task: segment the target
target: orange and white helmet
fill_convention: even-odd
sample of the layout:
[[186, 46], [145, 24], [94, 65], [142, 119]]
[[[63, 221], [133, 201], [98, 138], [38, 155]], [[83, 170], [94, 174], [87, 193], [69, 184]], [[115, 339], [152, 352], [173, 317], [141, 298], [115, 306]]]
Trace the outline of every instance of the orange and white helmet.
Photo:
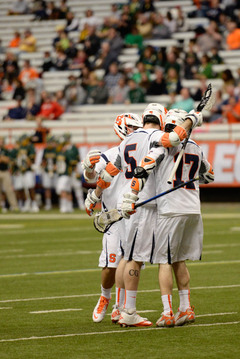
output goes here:
[[151, 103], [145, 108], [144, 113], [147, 110], [154, 110], [159, 112], [160, 126], [161, 130], [163, 130], [164, 126], [165, 118], [168, 111], [167, 110], [164, 106], [158, 103]]
[[114, 130], [115, 132], [121, 140], [123, 140], [129, 132], [129, 128], [131, 127], [135, 127], [138, 128], [143, 126], [142, 123], [141, 119], [137, 114], [131, 113], [123, 113], [125, 114], [118, 115], [114, 123]]
[[180, 109], [170, 109], [167, 114], [167, 115], [165, 119], [165, 126], [164, 131], [167, 132], [171, 132], [175, 126], [181, 125], [185, 120], [187, 114], [189, 114], [185, 111]]

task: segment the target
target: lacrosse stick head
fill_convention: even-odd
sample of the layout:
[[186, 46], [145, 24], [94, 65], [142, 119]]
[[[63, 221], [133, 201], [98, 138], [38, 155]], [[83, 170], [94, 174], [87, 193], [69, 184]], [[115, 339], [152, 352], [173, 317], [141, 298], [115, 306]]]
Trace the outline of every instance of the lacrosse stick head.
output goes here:
[[211, 82], [207, 88], [200, 102], [197, 107], [196, 111], [199, 112], [203, 110], [203, 109], [208, 110], [210, 110], [212, 107], [214, 103], [215, 99], [213, 95]]
[[118, 210], [116, 209], [114, 209], [106, 212], [102, 212], [98, 213], [95, 215], [93, 223], [96, 230], [102, 233], [106, 233], [112, 225], [114, 223], [122, 219], [122, 217]]

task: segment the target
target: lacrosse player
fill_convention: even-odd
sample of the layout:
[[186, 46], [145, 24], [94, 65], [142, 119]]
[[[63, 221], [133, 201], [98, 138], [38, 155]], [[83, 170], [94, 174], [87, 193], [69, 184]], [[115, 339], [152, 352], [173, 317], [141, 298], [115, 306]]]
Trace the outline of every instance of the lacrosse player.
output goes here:
[[[190, 276], [185, 262], [187, 259], [192, 260], [200, 260], [201, 256], [203, 239], [203, 227], [200, 208], [199, 190], [199, 186], [198, 182], [191, 182], [187, 186], [165, 196], [157, 198], [157, 217], [154, 247], [152, 253], [152, 263], [159, 263], [159, 282], [163, 307], [163, 311], [156, 324], [158, 327], [167, 327], [183, 325], [183, 324], [194, 322], [195, 315], [190, 303]], [[122, 211], [129, 215], [133, 212], [133, 205], [138, 199], [137, 193], [142, 189], [146, 180], [152, 179], [152, 173], [144, 168], [144, 164], [148, 158], [157, 159], [160, 163], [159, 167], [155, 169], [155, 184], [157, 193], [161, 193], [169, 190], [170, 186], [167, 182], [172, 168], [181, 149], [181, 145], [171, 148], [167, 150], [162, 147], [152, 149], [145, 158], [143, 158], [141, 166], [136, 168], [134, 177], [131, 185], [132, 193], [125, 194], [122, 206]], [[189, 140], [186, 146], [185, 152], [177, 170], [173, 184], [174, 187], [192, 178], [199, 177], [199, 183], [211, 183], [214, 179], [214, 174], [211, 166], [206, 159], [202, 152], [201, 148], [193, 141]], [[165, 131], [169, 133], [174, 130], [175, 126], [183, 123], [187, 115], [186, 111], [178, 110], [170, 110], [167, 115], [165, 121]], [[180, 303], [177, 313], [174, 316], [172, 308], [172, 289], [173, 285], [172, 270], [173, 269], [178, 287]], [[141, 253], [145, 253], [145, 247], [141, 246], [136, 254], [135, 247], [133, 251], [137, 259], [141, 257]], [[141, 188], [139, 185], [139, 180], [142, 184]]]
[[[123, 254], [123, 241], [125, 241], [124, 221], [115, 223], [103, 236], [102, 245], [102, 251], [99, 260], [99, 265], [102, 269], [101, 276], [101, 295], [94, 309], [92, 317], [94, 322], [100, 322], [103, 320], [111, 298], [111, 290], [115, 282], [115, 275], [116, 269]], [[103, 191], [102, 197], [97, 197], [96, 192], [90, 188], [85, 202], [87, 214], [92, 215], [95, 204], [101, 200], [102, 210], [105, 211], [116, 207], [117, 203], [118, 195], [124, 175], [123, 172], [116, 176], [109, 187], [99, 177], [100, 172], [105, 169], [108, 164], [116, 158], [118, 151], [118, 145], [101, 154], [100, 150], [94, 150], [90, 151], [82, 163], [84, 170], [84, 176], [87, 182], [97, 182], [97, 186]], [[142, 122], [139, 116], [135, 114], [130, 113], [117, 116], [114, 125], [114, 130], [120, 139], [122, 140], [130, 133], [142, 126]], [[116, 278], [116, 303], [113, 307], [111, 319], [114, 324], [121, 315], [117, 307], [123, 305], [124, 294], [124, 290]]]

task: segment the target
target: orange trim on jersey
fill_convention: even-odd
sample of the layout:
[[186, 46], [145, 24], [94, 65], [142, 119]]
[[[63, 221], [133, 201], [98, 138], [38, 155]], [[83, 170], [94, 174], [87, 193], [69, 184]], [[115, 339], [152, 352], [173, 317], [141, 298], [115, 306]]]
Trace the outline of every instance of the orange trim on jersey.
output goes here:
[[143, 167], [145, 166], [143, 165], [147, 165], [155, 163], [155, 160], [152, 158], [148, 156], [145, 156], [142, 160], [140, 166]]
[[119, 169], [110, 162], [109, 162], [106, 167], [107, 168], [105, 168], [108, 173], [113, 177], [117, 175], [120, 171]]
[[161, 144], [162, 142], [163, 147], [167, 148], [172, 147], [172, 145], [169, 139], [169, 133], [164, 133], [161, 139]]
[[213, 176], [214, 174], [214, 172], [211, 164], [210, 163], [210, 168], [208, 172], [212, 174]]
[[111, 183], [112, 182], [105, 182], [100, 176], [97, 182], [97, 186], [104, 190], [105, 189], [109, 187]]
[[180, 141], [181, 141], [187, 137], [187, 133], [185, 129], [184, 128], [180, 126], [176, 126], [174, 129], [174, 132], [177, 133], [180, 139]]

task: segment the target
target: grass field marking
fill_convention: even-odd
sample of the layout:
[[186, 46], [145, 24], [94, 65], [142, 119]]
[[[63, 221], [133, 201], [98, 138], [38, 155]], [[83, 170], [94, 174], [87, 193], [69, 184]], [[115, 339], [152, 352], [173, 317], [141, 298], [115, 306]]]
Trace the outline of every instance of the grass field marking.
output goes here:
[[53, 219], [51, 220], [76, 219], [76, 220], [83, 219], [90, 219], [88, 215], [83, 213], [84, 214], [78, 213], [80, 214], [64, 214], [58, 213], [60, 214], [54, 213], [56, 214], [50, 213], [48, 214], [44, 213], [26, 214], [22, 214], [18, 213], [20, 214], [0, 214], [0, 219], [3, 220], [48, 220]]
[[240, 227], [231, 227], [230, 229], [231, 231], [235, 231], [239, 232], [240, 231]]
[[[38, 340], [51, 339], [64, 338], [80, 336], [102, 335], [117, 334], [121, 334], [134, 332], [138, 331], [143, 332], [141, 331], [163, 330], [168, 330], [169, 332], [169, 328], [167, 328], [161, 327], [163, 328], [155, 327], [151, 327], [147, 328], [133, 328], [114, 330], [110, 331], [98, 332], [74, 333], [70, 334], [61, 334], [57, 335], [47, 336], [36, 337], [36, 336], [26, 338], [0, 339], [0, 343], [10, 342], [25, 341]], [[236, 325], [240, 323], [240, 321], [236, 321], [232, 322], [221, 322], [217, 323], [199, 324], [192, 324], [184, 326], [177, 326], [172, 329], [173, 330], [176, 328], [183, 330], [189, 328], [209, 327], [213, 326], [232, 325]]]
[[[42, 253], [29, 254], [25, 254], [13, 255], [1, 256], [0, 254], [0, 258], [6, 259], [10, 259], [10, 258], [14, 259], [19, 258], [33, 258], [43, 257], [62, 256], [81, 255], [85, 255], [98, 254], [102, 252], [100, 250], [94, 251], [87, 251], [82, 250], [84, 251], [80, 251], [68, 252], [69, 251], [61, 252]], [[1, 255], [1, 251], [0, 253]]]
[[223, 250], [210, 250], [206, 251], [204, 250], [203, 249], [202, 254], [219, 254], [223, 252]]
[[67, 308], [65, 309], [50, 310], [40, 311], [33, 311], [28, 313], [33, 314], [40, 314], [53, 313], [64, 312], [77, 311], [81, 311], [84, 309], [80, 308]]
[[12, 309], [12, 307], [0, 307], [0, 310], [7, 310]]
[[203, 317], [218, 316], [231, 315], [239, 313], [237, 312], [227, 312], [223, 313], [213, 313], [198, 315], [195, 316], [198, 318]]
[[[78, 298], [91, 297], [95, 297], [100, 295], [100, 293], [94, 293], [90, 294], [79, 294], [75, 295], [59, 296], [46, 297], [26, 298], [10, 299], [4, 300], [0, 300], [0, 303], [11, 303], [18, 302], [39, 301], [46, 300], [65, 299]], [[191, 290], [201, 290], [218, 289], [222, 289], [239, 288], [240, 284], [235, 284], [231, 285], [213, 286], [207, 286], [191, 287]], [[150, 290], [139, 290], [138, 293], [149, 293], [158, 292], [161, 290], [157, 289], [152, 289]], [[175, 291], [179, 290], [177, 288], [173, 288], [174, 292]]]
[[[51, 271], [40, 272], [24, 273], [3, 274], [0, 274], [0, 279], [3, 278], [8, 278], [21, 276], [42, 275], [58, 275], [65, 274], [82, 273], [99, 272], [101, 268], [96, 268], [92, 269], [79, 269], [71, 270]], [[228, 260], [226, 261], [210, 261], [204, 262], [200, 261], [196, 262], [192, 262], [188, 263], [188, 267], [195, 266], [211, 265], [230, 264], [239, 264], [240, 260]], [[151, 265], [147, 266], [146, 265], [146, 269], [156, 269], [157, 265]]]
[[31, 229], [15, 230], [1, 231], [1, 234], [9, 235], [24, 234], [47, 233], [66, 232], [76, 232], [84, 230], [92, 230], [92, 226], [78, 226], [80, 227], [76, 227], [66, 228], [68, 227], [62, 228], [49, 228], [35, 229]]
[[203, 219], [239, 219], [240, 217], [240, 213], [210, 213], [212, 214], [208, 213], [210, 214], [202, 214]]
[[236, 247], [240, 246], [240, 243], [235, 243], [227, 244], [229, 243], [225, 243], [221, 244], [208, 244], [204, 245], [204, 248], [219, 248], [224, 247], [222, 248], [227, 247]]
[[[7, 253], [11, 253], [22, 252], [25, 250], [21, 249], [10, 249], [12, 250], [8, 249], [10, 250], [0, 250], [0, 254]], [[3, 257], [6, 258], [6, 256]]]
[[25, 227], [25, 225], [23, 224], [0, 224], [0, 229], [20, 229]]

